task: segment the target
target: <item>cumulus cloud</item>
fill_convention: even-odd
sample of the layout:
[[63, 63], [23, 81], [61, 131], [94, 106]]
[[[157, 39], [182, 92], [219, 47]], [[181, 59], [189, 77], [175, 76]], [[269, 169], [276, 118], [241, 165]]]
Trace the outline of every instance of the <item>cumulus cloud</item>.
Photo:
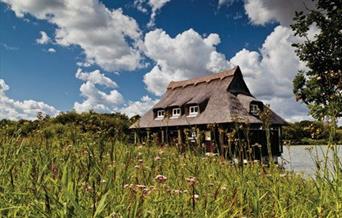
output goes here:
[[244, 6], [246, 13], [253, 24], [259, 25], [263, 25], [269, 22], [278, 22], [282, 25], [287, 26], [292, 23], [292, 20], [295, 14], [295, 11], [305, 11], [309, 8], [314, 8], [314, 2], [306, 0], [271, 0], [273, 1], [265, 0], [245, 0]]
[[298, 38], [294, 37], [292, 32], [288, 27], [278, 26], [274, 30], [266, 39], [261, 48], [260, 51], [251, 51], [243, 49], [236, 54], [230, 61], [233, 65], [239, 65], [244, 75], [247, 84], [249, 88], [255, 96], [270, 104], [273, 109], [281, 115], [291, 120], [295, 120], [299, 118], [308, 118], [305, 105], [295, 101], [292, 91], [292, 82], [295, 75], [299, 70], [304, 70], [305, 66], [296, 55], [291, 44], [299, 40]]
[[46, 32], [42, 31], [40, 31], [40, 38], [36, 39], [36, 42], [39, 44], [45, 44], [49, 43], [51, 39], [50, 38], [47, 34]]
[[[102, 113], [110, 113], [114, 111], [117, 111], [119, 106], [124, 102], [122, 95], [116, 90], [117, 86], [116, 83], [107, 77], [98, 70], [89, 73], [83, 72], [79, 69], [78, 69], [75, 76], [79, 79], [85, 81], [80, 88], [81, 95], [86, 99], [80, 103], [75, 101], [74, 108], [77, 112], [86, 112], [91, 110]], [[106, 92], [101, 90], [97, 85], [101, 85], [106, 88], [110, 88], [111, 90]]]
[[38, 101], [30, 100], [18, 101], [10, 98], [6, 95], [6, 91], [8, 91], [10, 87], [7, 85], [3, 79], [0, 79], [0, 119], [9, 119], [13, 120], [26, 119], [32, 120], [36, 118], [38, 112], [41, 112], [48, 115], [53, 116], [57, 115], [59, 111], [52, 106], [46, 104], [46, 103]]
[[136, 101], [130, 101], [127, 106], [126, 104], [124, 107], [120, 109], [120, 111], [130, 117], [134, 116], [135, 115], [142, 115], [148, 111], [151, 107], [159, 101], [159, 99], [156, 99], [154, 100], [148, 96], [143, 96], [140, 100]]
[[158, 100], [154, 100], [147, 96], [143, 96], [140, 100], [136, 101], [129, 101], [127, 104], [121, 93], [116, 90], [118, 87], [115, 81], [106, 76], [98, 70], [90, 72], [84, 72], [80, 69], [78, 69], [75, 75], [76, 78], [84, 81], [80, 88], [80, 93], [85, 99], [81, 102], [75, 102], [74, 107], [75, 111], [80, 113], [83, 112], [87, 112], [91, 110], [101, 113], [105, 113], [120, 112], [125, 114], [130, 117], [138, 114], [141, 115], [143, 114], [155, 104], [156, 104]]
[[113, 81], [109, 78], [107, 77], [98, 70], [88, 73], [82, 72], [83, 71], [79, 68], [76, 73], [75, 75], [76, 77], [77, 78], [84, 81], [88, 81], [94, 84], [104, 85], [104, 86], [112, 88], [116, 88], [118, 87], [115, 81]]
[[159, 10], [160, 12], [161, 8], [165, 6], [170, 0], [135, 0], [134, 3], [134, 4], [136, 8], [144, 13], [147, 13], [147, 10], [145, 6], [147, 4], [151, 9], [150, 21], [149, 21], [148, 25], [149, 27], [153, 27], [155, 24], [155, 18]]
[[[55, 33], [54, 41], [63, 46], [78, 45], [83, 49], [86, 56], [85, 62], [90, 63], [96, 63], [104, 69], [109, 71], [124, 70], [133, 70], [141, 66], [141, 55], [136, 46], [140, 39], [141, 35], [138, 25], [134, 19], [124, 15], [121, 9], [108, 10], [99, 0], [53, 0], [49, 1], [41, 0], [0, 0], [8, 4], [18, 17], [24, 17], [26, 13], [36, 17], [36, 18], [45, 20], [57, 26]], [[47, 35], [42, 31], [39, 42], [45, 43]]]
[[217, 52], [215, 46], [220, 43], [220, 36], [212, 33], [205, 38], [192, 29], [190, 29], [179, 34], [174, 38], [170, 37], [166, 32], [160, 29], [155, 30], [145, 34], [144, 47], [145, 54], [155, 62], [153, 69], [144, 76], [144, 83], [146, 84], [148, 91], [159, 96], [163, 94], [169, 82], [173, 80], [182, 80], [191, 78], [195, 76], [204, 75], [213, 72], [217, 72], [230, 66], [224, 54]]

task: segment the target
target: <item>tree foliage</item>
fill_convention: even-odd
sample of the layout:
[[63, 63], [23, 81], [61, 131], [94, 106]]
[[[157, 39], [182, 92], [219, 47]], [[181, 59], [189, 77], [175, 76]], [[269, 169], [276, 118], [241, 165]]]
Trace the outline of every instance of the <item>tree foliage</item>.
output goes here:
[[25, 120], [14, 121], [6, 120], [0, 120], [0, 135], [6, 135], [10, 137], [16, 136], [27, 137], [34, 137], [38, 135], [41, 135], [46, 138], [50, 138], [50, 136], [55, 136], [59, 138], [70, 133], [76, 134], [82, 136], [86, 136], [88, 135], [94, 138], [110, 138], [122, 141], [129, 139], [129, 126], [132, 124], [127, 116], [119, 113], [107, 114], [100, 114], [93, 112], [79, 114], [73, 111], [69, 112], [64, 112], [53, 118], [44, 115], [40, 113], [37, 115], [37, 119], [33, 121]]
[[[296, 12], [294, 23], [291, 27], [295, 34], [304, 40], [293, 44], [296, 49], [297, 56], [307, 65], [308, 69], [303, 71], [299, 71], [293, 82], [294, 86], [294, 92], [297, 100], [301, 100], [308, 105], [311, 115], [318, 119], [331, 118], [337, 118], [342, 116], [342, 65], [341, 61], [342, 55], [342, 0], [318, 0], [316, 3], [316, 9], [310, 9], [306, 12]], [[312, 34], [316, 28], [317, 32], [313, 37]]]
[[[320, 145], [328, 143], [329, 131], [327, 124], [322, 122], [304, 120], [299, 122], [291, 123], [283, 128], [283, 138], [288, 144], [295, 145], [309, 145], [316, 144]], [[342, 127], [337, 129], [336, 134], [334, 141], [340, 145], [342, 142]]]

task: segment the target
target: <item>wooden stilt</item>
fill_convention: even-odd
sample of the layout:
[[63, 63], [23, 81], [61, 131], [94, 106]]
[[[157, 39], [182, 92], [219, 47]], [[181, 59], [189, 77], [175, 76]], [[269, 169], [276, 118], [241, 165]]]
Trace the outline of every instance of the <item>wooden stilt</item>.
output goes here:
[[282, 153], [283, 152], [283, 148], [282, 133], [282, 128], [280, 125], [278, 128], [278, 138], [279, 148], [279, 152]]
[[178, 143], [179, 145], [183, 144], [182, 139], [182, 132], [180, 128], [178, 130]]
[[134, 143], [136, 146], [137, 142], [137, 133], [138, 132], [134, 131]]
[[162, 128], [161, 130], [161, 143], [164, 144], [165, 142], [164, 130]]
[[149, 144], [150, 144], [150, 129], [147, 129], [147, 138], [146, 143]]
[[224, 153], [223, 149], [224, 145], [224, 130], [220, 128], [218, 129], [219, 133], [219, 145], [220, 155], [222, 155], [223, 157]]

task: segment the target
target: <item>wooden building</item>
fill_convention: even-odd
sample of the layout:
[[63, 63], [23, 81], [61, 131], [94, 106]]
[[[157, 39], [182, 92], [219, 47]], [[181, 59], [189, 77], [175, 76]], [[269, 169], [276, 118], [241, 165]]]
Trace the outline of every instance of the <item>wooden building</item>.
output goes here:
[[221, 72], [188, 80], [172, 82], [168, 85], [166, 92], [162, 97], [159, 102], [155, 105], [135, 123], [131, 127], [135, 133], [135, 141], [142, 143], [154, 140], [155, 143], [162, 145], [179, 145], [200, 146], [204, 148], [206, 152], [212, 152], [221, 154], [228, 158], [249, 159], [256, 159], [267, 160], [271, 151], [273, 158], [276, 159], [282, 152], [281, 127], [287, 123], [284, 120], [251, 94], [244, 80], [239, 67]]

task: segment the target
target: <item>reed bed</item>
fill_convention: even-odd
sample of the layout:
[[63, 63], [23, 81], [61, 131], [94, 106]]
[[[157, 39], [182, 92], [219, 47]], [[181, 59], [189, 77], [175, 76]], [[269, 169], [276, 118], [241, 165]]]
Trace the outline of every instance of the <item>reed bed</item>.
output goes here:
[[85, 137], [70, 140], [56, 136], [48, 140], [40, 137], [16, 138], [2, 138], [0, 146], [0, 215], [4, 217], [342, 217], [342, 195], [341, 162], [337, 161], [331, 171], [320, 167], [315, 178], [307, 178], [292, 172], [287, 172], [273, 166], [265, 168], [258, 163], [251, 163], [242, 166], [236, 165], [215, 155], [206, 156], [189, 151], [179, 154], [175, 147], [136, 146], [108, 140]]

